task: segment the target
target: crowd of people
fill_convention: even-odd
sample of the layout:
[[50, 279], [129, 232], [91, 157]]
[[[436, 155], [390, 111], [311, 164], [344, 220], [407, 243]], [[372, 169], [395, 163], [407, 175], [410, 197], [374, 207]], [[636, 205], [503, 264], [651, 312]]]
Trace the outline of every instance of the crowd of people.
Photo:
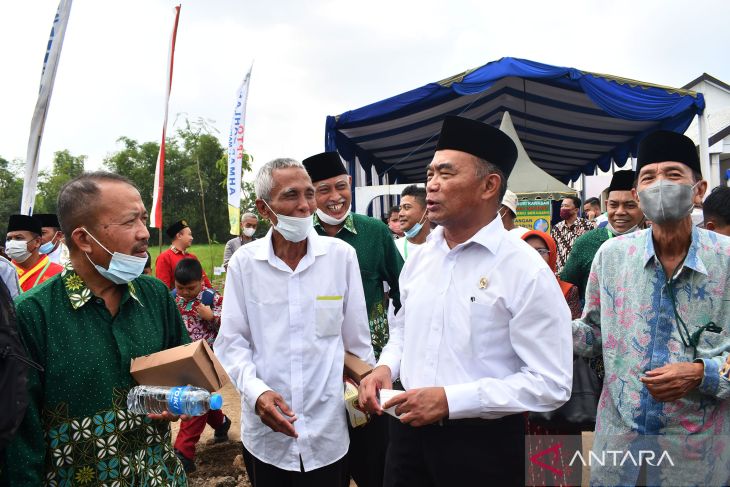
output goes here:
[[[474, 120], [450, 116], [445, 118], [424, 186], [407, 186], [384, 221], [350, 212], [352, 179], [336, 152], [323, 152], [300, 161], [283, 158], [266, 163], [255, 176], [256, 212], [241, 215], [241, 234], [226, 243], [224, 295], [215, 290], [190, 248], [194, 235], [184, 219], [166, 229], [172, 245], [157, 257], [153, 278], [148, 247], [147, 213], [137, 189], [128, 179], [108, 172], [83, 173], [60, 189], [56, 215], [12, 215], [8, 224], [4, 258], [0, 257], [0, 317], [19, 330], [26, 379], [18, 406], [28, 403], [11, 440], [1, 444], [0, 485], [186, 485], [186, 474], [195, 470], [195, 447], [206, 424], [214, 429], [214, 441], [227, 441], [231, 421], [221, 410], [182, 420], [175, 442], [171, 443], [169, 422], [180, 419], [171, 413], [135, 415], [126, 410], [126, 392], [135, 384], [129, 372], [130, 359], [197, 340], [207, 340], [240, 394], [242, 455], [252, 486], [347, 486], [352, 478], [359, 487], [486, 485], [580, 485], [580, 468], [529, 469], [530, 436], [571, 435], [566, 445], [581, 450], [581, 431], [595, 429], [593, 451], [671, 453], [672, 463], [592, 463], [591, 476], [594, 485], [726, 485], [730, 477], [730, 364], [730, 335], [725, 325], [730, 314], [730, 188], [718, 187], [707, 196], [695, 145], [684, 135], [659, 130], [646, 136], [639, 145], [636, 170], [615, 171], [603, 199], [564, 198], [559, 221], [549, 233], [517, 227], [518, 197], [506, 185], [518, 154], [513, 140], [500, 130]], [[367, 424], [353, 427], [348, 421], [343, 400], [343, 370], [346, 353], [373, 367], [359, 383], [359, 407], [370, 415]], [[576, 421], [566, 410], [578, 400], [576, 379], [588, 369], [598, 380], [592, 421]], [[264, 237], [255, 238], [259, 217], [272, 223]], [[693, 224], [691, 213], [698, 207], [705, 213], [700, 225]]]

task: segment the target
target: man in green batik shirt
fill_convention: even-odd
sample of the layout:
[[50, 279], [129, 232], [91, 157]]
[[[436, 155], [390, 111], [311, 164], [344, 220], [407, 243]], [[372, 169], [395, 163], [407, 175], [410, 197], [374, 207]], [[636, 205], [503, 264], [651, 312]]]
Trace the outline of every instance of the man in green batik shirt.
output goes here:
[[597, 228], [582, 235], [575, 241], [567, 261], [560, 274], [562, 280], [578, 286], [581, 299], [585, 300], [585, 292], [592, 263], [597, 252], [601, 245], [612, 237], [631, 233], [639, 229], [644, 220], [644, 216], [637, 200], [631, 193], [634, 186], [635, 172], [631, 170], [615, 171], [610, 184], [606, 201], [608, 222], [605, 227]]
[[[350, 213], [351, 197], [351, 180], [337, 152], [325, 152], [302, 160], [314, 184], [318, 209], [314, 217], [314, 227], [319, 234], [340, 238], [355, 248], [359, 264], [368, 313], [373, 348], [377, 359], [388, 340], [387, 306], [384, 302], [384, 280], [390, 286], [389, 295], [396, 311], [400, 308], [400, 299], [398, 279], [404, 261], [395, 246], [389, 228], [381, 221], [367, 216]], [[388, 441], [386, 417], [373, 416], [370, 423], [365, 426], [350, 430], [350, 449], [349, 456], [350, 472], [359, 487], [382, 486], [386, 450]]]
[[147, 214], [137, 189], [126, 179], [110, 173], [85, 173], [62, 187], [58, 199], [58, 214], [70, 253], [70, 261], [63, 272], [16, 299], [18, 326], [30, 358], [44, 367], [43, 373], [30, 369], [28, 382], [29, 406], [18, 433], [7, 449], [0, 486], [47, 485], [187, 485], [185, 474], [170, 445], [169, 413], [145, 417], [127, 412], [125, 395], [135, 383], [129, 373], [130, 359], [190, 342], [183, 322], [166, 286], [152, 277], [140, 276], [144, 267], [149, 233], [146, 227]]

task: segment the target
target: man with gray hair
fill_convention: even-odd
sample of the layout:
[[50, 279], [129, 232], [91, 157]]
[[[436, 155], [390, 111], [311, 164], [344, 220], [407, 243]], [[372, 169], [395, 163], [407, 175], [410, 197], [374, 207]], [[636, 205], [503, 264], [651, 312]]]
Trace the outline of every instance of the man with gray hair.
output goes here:
[[231, 239], [227, 242], [224, 250], [223, 267], [227, 269], [228, 263], [234, 252], [244, 245], [254, 240], [253, 236], [257, 230], [258, 219], [256, 215], [250, 212], [246, 212], [241, 216], [240, 227], [240, 235]]
[[242, 396], [242, 432], [244, 459], [252, 486], [343, 486], [347, 480], [346, 455], [349, 443], [344, 407], [342, 376], [346, 350], [369, 363], [374, 363], [362, 284], [355, 249], [340, 240], [318, 235], [313, 228], [312, 215], [316, 209], [315, 191], [310, 178], [300, 162], [290, 159], [276, 159], [261, 167], [255, 182], [257, 212], [273, 224], [266, 236], [240, 248], [230, 259], [226, 281], [221, 327], [214, 345], [217, 356]]

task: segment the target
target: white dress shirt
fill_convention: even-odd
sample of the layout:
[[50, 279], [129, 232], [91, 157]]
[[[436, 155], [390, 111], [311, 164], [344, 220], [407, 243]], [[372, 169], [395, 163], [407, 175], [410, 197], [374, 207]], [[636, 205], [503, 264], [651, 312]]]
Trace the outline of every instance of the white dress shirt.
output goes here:
[[422, 246], [422, 244], [417, 244], [410, 241], [405, 237], [403, 237], [394, 241], [395, 245], [402, 257], [405, 262], [411, 254], [412, 255], [416, 250]]
[[444, 239], [442, 226], [432, 231], [426, 242], [405, 264], [400, 276], [402, 306], [390, 328], [390, 338], [380, 357], [378, 365], [389, 365], [394, 379], [399, 376], [406, 390], [431, 386], [444, 386], [447, 398], [450, 419], [477, 418], [491, 419], [526, 411], [549, 411], [557, 408], [569, 399], [572, 382], [572, 346], [571, 315], [556, 278], [539, 254], [525, 242], [509, 236], [498, 217], [467, 241], [450, 249]]
[[48, 254], [50, 261], [63, 266], [70, 260], [68, 247], [62, 242], [60, 242], [57, 248], [52, 252]]
[[[216, 355], [242, 396], [242, 440], [247, 449], [259, 460], [285, 470], [300, 471], [300, 456], [305, 472], [334, 463], [346, 454], [349, 444], [343, 393], [344, 352], [348, 351], [373, 365], [374, 360], [362, 283], [355, 249], [339, 239], [319, 236], [313, 229], [307, 237], [307, 252], [294, 271], [274, 254], [270, 230], [267, 235], [240, 248], [229, 260], [223, 305], [221, 327], [214, 345]], [[293, 425], [300, 437], [293, 438], [272, 430], [254, 413], [258, 396], [269, 390], [279, 393], [298, 417]]]

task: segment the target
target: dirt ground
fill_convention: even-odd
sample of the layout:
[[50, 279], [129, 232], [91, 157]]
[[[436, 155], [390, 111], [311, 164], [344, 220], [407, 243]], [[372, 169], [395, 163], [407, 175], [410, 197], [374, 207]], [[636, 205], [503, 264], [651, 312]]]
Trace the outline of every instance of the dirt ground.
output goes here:
[[[250, 487], [250, 483], [246, 474], [241, 454], [240, 427], [240, 397], [235, 388], [229, 383], [220, 392], [223, 397], [223, 411], [231, 420], [232, 424], [229, 433], [229, 442], [213, 444], [213, 431], [210, 427], [206, 427], [197, 446], [196, 459], [197, 470], [188, 476], [190, 487]], [[173, 423], [173, 443], [179, 427], [177, 423]]]
[[[240, 396], [232, 385], [228, 384], [220, 391], [224, 401], [223, 412], [233, 421], [229, 434], [229, 441], [221, 444], [212, 444], [213, 431], [210, 427], [206, 427], [197, 446], [196, 461], [197, 470], [189, 476], [189, 487], [251, 487], [245, 469], [241, 454], [240, 427]], [[593, 433], [583, 432], [583, 441], [584, 457], [587, 458], [593, 441]], [[589, 485], [589, 470], [586, 466], [583, 470], [582, 486]], [[179, 425], [173, 422], [172, 429], [174, 442]], [[350, 487], [357, 487], [355, 483], [351, 482]]]

